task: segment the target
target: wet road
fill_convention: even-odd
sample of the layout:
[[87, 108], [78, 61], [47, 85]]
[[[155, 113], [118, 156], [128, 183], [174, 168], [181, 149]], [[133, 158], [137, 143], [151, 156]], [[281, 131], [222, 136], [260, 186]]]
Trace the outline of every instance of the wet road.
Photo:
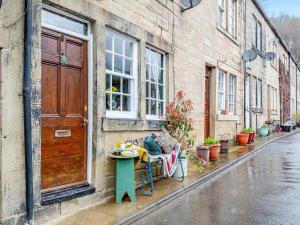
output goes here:
[[292, 136], [281, 139], [265, 147], [265, 149], [246, 161], [238, 165], [219, 175], [210, 181], [179, 198], [155, 212], [147, 216], [142, 220], [134, 223], [140, 225], [161, 225], [165, 224], [176, 225], [185, 225], [189, 224], [202, 225], [279, 225], [300, 225], [300, 133]]

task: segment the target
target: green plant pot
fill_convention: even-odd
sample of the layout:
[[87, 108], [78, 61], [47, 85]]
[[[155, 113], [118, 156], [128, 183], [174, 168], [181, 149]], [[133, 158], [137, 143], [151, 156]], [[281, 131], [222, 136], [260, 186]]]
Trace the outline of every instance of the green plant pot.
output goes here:
[[259, 130], [260, 136], [264, 137], [268, 136], [269, 133], [269, 129], [267, 128], [260, 128]]

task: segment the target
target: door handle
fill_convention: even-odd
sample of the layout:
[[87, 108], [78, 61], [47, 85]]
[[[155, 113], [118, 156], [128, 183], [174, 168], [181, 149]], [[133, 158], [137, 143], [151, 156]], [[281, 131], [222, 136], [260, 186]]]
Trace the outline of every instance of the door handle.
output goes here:
[[83, 126], [87, 126], [88, 123], [88, 119], [87, 118], [83, 118]]

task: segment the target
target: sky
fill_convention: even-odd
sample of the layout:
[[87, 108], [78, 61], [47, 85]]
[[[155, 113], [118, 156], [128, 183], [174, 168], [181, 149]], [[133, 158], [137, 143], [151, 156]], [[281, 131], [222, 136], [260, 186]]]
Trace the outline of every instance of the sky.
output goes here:
[[300, 17], [300, 0], [264, 0], [263, 3], [264, 1], [263, 5], [265, 10], [269, 16], [278, 15], [282, 13], [288, 14], [292, 16], [295, 16]]

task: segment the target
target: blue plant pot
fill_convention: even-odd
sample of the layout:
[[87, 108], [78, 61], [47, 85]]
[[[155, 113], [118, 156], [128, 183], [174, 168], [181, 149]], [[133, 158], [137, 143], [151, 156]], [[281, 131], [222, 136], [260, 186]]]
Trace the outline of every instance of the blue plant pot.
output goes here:
[[268, 136], [269, 130], [268, 128], [260, 128], [259, 132], [260, 134], [260, 136], [264, 137]]

